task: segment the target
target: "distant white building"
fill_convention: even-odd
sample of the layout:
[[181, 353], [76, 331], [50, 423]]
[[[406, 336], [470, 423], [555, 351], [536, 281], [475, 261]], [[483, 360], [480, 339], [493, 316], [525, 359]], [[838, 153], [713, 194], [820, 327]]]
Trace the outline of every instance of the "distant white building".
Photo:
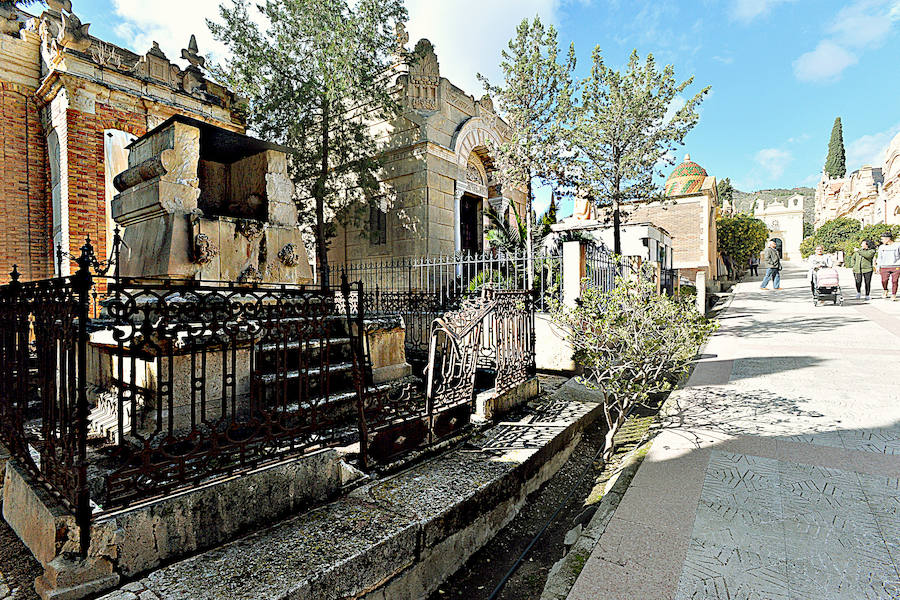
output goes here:
[[787, 260], [801, 260], [799, 247], [803, 239], [803, 195], [795, 194], [787, 199], [785, 203], [777, 201], [765, 206], [762, 199], [757, 199], [753, 215], [764, 222], [770, 231], [769, 235], [770, 239], [775, 239], [782, 252], [782, 259]]
[[[650, 223], [629, 223], [621, 226], [620, 231], [621, 235], [622, 255], [640, 257], [643, 262], [659, 262], [662, 269], [669, 269], [673, 267], [673, 240], [667, 231]], [[592, 238], [609, 248], [613, 248], [613, 240], [614, 236], [613, 227], [601, 221], [594, 219], [583, 220], [572, 216], [550, 226], [555, 235], [561, 235], [565, 232], [580, 232]]]

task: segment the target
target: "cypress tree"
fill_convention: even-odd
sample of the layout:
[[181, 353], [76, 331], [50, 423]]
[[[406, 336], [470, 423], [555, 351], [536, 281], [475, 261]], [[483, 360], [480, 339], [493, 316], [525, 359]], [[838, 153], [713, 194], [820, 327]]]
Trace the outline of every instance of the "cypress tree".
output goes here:
[[843, 140], [841, 118], [837, 117], [834, 122], [828, 147], [828, 153], [825, 164], [825, 170], [831, 178], [836, 178], [844, 177], [846, 173], [846, 158]]

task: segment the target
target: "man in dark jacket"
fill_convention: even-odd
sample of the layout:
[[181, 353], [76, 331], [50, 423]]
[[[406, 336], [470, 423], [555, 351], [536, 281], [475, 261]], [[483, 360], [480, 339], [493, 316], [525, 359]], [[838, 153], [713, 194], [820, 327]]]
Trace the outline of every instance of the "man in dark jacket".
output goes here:
[[780, 274], [781, 266], [780, 257], [776, 248], [776, 241], [770, 240], [763, 252], [762, 257], [762, 263], [766, 270], [765, 275], [760, 287], [762, 289], [766, 289], [770, 279], [773, 283], [773, 289], [780, 290]]

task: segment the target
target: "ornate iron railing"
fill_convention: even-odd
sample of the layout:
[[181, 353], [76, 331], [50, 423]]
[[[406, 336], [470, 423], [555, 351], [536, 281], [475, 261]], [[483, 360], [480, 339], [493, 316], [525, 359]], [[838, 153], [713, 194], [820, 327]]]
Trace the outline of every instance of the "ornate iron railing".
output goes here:
[[[272, 463], [312, 450], [366, 439], [364, 414], [371, 383], [371, 368], [364, 341], [365, 302], [351, 307], [348, 299], [364, 297], [362, 285], [343, 280], [339, 291], [299, 286], [183, 281], [156, 281], [94, 276], [93, 250], [87, 242], [78, 261], [79, 269], [74, 276], [23, 283], [14, 268], [11, 283], [0, 287], [0, 437], [12, 454], [74, 513], [81, 530], [82, 552], [89, 548], [92, 501], [101, 513]], [[88, 318], [95, 307], [92, 289], [105, 292], [97, 304], [99, 318]], [[361, 444], [362, 463], [366, 464], [368, 445]]]

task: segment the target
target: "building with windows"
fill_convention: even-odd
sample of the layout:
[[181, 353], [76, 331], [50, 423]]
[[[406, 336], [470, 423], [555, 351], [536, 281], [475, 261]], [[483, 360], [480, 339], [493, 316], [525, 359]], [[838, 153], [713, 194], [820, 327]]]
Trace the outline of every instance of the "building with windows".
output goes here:
[[825, 222], [840, 217], [844, 217], [858, 220], [863, 226], [871, 224], [900, 224], [900, 134], [896, 134], [889, 145], [881, 165], [877, 166], [864, 166], [844, 178], [833, 178], [823, 171], [815, 192], [815, 224], [817, 228]]
[[718, 199], [716, 178], [707, 174], [706, 170], [686, 155], [684, 161], [675, 168], [667, 180], [664, 189], [667, 200], [639, 203], [628, 209], [628, 223], [650, 223], [665, 230], [671, 236], [673, 248], [673, 267], [680, 270], [681, 274], [693, 279], [698, 271], [705, 272], [708, 282], [718, 277], [718, 245], [716, 231], [716, 220], [718, 213]]
[[486, 249], [485, 234], [489, 225], [483, 212], [489, 207], [511, 222], [515, 222], [514, 211], [524, 219], [526, 196], [522, 189], [501, 184], [493, 150], [506, 139], [509, 127], [496, 112], [489, 96], [476, 99], [440, 75], [438, 58], [430, 41], [422, 39], [415, 46], [412, 63], [401, 68], [396, 76], [396, 85], [404, 110], [396, 122], [376, 126], [385, 129], [385, 160], [383, 181], [389, 192], [359, 220], [347, 219], [337, 226], [337, 234], [330, 244], [329, 262], [333, 265], [369, 260], [482, 252]]
[[204, 62], [193, 39], [182, 52], [184, 68], [172, 63], [156, 44], [142, 56], [89, 35], [89, 26], [58, 2], [50, 2], [52, 8], [35, 17], [15, 8], [0, 15], [0, 208], [4, 216], [4, 234], [0, 239], [0, 281], [6, 281], [14, 262], [25, 280], [70, 273], [69, 259], [56, 260], [57, 248], [65, 255], [75, 253], [88, 235], [101, 258], [108, 255], [113, 223], [109, 206], [115, 193], [113, 178], [127, 167], [127, 144], [175, 115], [183, 115], [233, 131], [244, 132], [245, 126], [235, 111], [235, 95], [204, 76]]

